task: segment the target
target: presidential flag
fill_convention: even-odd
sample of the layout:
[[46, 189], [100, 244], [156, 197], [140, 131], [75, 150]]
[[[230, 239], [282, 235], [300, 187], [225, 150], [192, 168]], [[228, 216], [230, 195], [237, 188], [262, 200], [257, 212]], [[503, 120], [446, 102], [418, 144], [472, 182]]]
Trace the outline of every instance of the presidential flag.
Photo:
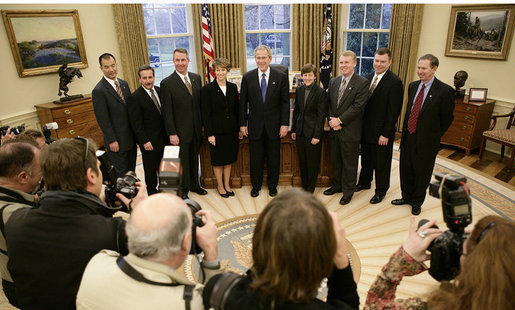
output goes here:
[[332, 44], [333, 40], [332, 31], [332, 15], [331, 4], [327, 4], [324, 14], [324, 24], [322, 38], [321, 42], [320, 65], [320, 80], [323, 85], [324, 89], [327, 89], [329, 85], [329, 82], [332, 76], [332, 69], [333, 53]]

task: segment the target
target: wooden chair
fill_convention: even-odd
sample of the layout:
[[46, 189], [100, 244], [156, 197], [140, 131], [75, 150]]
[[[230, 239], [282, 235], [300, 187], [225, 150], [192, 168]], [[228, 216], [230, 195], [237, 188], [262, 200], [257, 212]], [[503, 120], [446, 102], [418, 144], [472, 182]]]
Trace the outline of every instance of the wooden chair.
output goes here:
[[[511, 170], [515, 156], [515, 130], [510, 130], [513, 125], [515, 129], [515, 106], [511, 112], [507, 114], [501, 115], [497, 115], [490, 117], [493, 121], [489, 129], [489, 130], [483, 132], [482, 141], [479, 155], [479, 159], [481, 160], [487, 140], [497, 143], [501, 144], [501, 161], [504, 156], [505, 146], [511, 147], [511, 157], [508, 168], [508, 171], [512, 171]], [[497, 119], [504, 117], [509, 117], [509, 121], [505, 129], [494, 129], [497, 123]]]

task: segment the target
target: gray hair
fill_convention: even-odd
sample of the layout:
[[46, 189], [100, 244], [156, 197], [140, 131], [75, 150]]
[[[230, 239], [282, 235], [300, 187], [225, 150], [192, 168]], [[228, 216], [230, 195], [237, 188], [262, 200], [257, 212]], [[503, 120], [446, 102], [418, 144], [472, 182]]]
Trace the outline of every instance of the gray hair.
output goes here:
[[256, 47], [254, 51], [254, 55], [255, 55], [257, 51], [261, 51], [264, 50], [268, 53], [269, 57], [272, 57], [272, 51], [269, 46], [264, 45], [260, 45]]
[[430, 62], [430, 66], [431, 68], [438, 67], [439, 65], [439, 61], [437, 57], [431, 54], [426, 54], [422, 56], [421, 56], [418, 61], [425, 60], [429, 60]]
[[181, 208], [179, 212], [167, 226], [149, 231], [142, 230], [133, 225], [131, 219], [129, 219], [126, 226], [126, 230], [128, 238], [128, 244], [129, 252], [139, 257], [159, 261], [167, 260], [172, 258], [180, 251], [182, 242], [187, 233], [191, 230], [192, 221], [188, 213], [189, 209], [185, 208]]

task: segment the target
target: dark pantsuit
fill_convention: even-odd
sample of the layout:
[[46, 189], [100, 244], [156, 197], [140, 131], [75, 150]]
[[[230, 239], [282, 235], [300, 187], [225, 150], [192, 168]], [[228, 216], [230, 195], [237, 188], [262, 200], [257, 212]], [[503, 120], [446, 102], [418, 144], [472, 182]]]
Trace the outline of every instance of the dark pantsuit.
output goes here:
[[302, 185], [303, 189], [310, 192], [314, 192], [316, 186], [320, 165], [322, 145], [322, 141], [321, 141], [315, 145], [311, 144], [312, 137], [305, 137], [301, 135], [296, 137], [296, 143], [298, 155], [299, 162], [299, 166], [301, 174]]
[[162, 159], [163, 149], [155, 149], [152, 151], [146, 151], [141, 149], [144, 170], [145, 176], [145, 183], [147, 187], [147, 191], [149, 195], [157, 192], [158, 178], [159, 170], [159, 166]]
[[199, 180], [198, 161], [198, 157], [200, 149], [200, 140], [193, 139], [191, 143], [180, 143], [180, 149], [179, 156], [181, 160], [181, 164], [183, 168], [182, 173], [182, 185], [183, 193], [186, 193], [190, 190], [196, 191], [200, 189]]
[[375, 179], [376, 186], [375, 193], [381, 196], [385, 196], [389, 188], [390, 184], [391, 165], [393, 149], [393, 139], [389, 139], [388, 145], [381, 146], [376, 143], [361, 143], [361, 164], [362, 168], [361, 170], [358, 184], [366, 187], [370, 187], [374, 172], [375, 171]]
[[341, 132], [342, 131], [330, 132], [330, 148], [332, 164], [332, 175], [331, 186], [335, 189], [342, 190], [344, 196], [352, 197], [356, 187], [357, 172], [359, 151], [359, 142], [348, 142], [344, 141]]
[[260, 189], [263, 181], [263, 170], [264, 158], [266, 155], [267, 161], [267, 185], [269, 189], [276, 188], [278, 184], [280, 160], [280, 140], [278, 136], [277, 139], [269, 139], [265, 134], [259, 139], [249, 139], [250, 155], [250, 167], [251, 181], [253, 188]]
[[122, 151], [114, 152], [110, 151], [109, 147], [107, 145], [106, 149], [110, 159], [111, 163], [114, 167], [118, 177], [122, 177], [127, 171], [135, 171], [136, 161], [137, 150], [134, 148], [128, 151]]
[[421, 149], [416, 146], [417, 133], [413, 134], [406, 134], [405, 139], [400, 156], [400, 172], [403, 177], [401, 177], [401, 187], [402, 197], [412, 204], [421, 205], [424, 201], [426, 194], [426, 190], [430, 182], [435, 161], [436, 156], [422, 156], [418, 153]]

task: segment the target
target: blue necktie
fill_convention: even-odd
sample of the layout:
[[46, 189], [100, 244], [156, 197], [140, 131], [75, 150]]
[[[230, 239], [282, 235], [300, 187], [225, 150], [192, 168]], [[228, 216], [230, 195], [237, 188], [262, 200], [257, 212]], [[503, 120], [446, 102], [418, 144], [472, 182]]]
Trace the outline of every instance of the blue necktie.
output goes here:
[[266, 75], [264, 72], [262, 75], [261, 84], [261, 89], [263, 102], [265, 105], [266, 92], [267, 90]]

